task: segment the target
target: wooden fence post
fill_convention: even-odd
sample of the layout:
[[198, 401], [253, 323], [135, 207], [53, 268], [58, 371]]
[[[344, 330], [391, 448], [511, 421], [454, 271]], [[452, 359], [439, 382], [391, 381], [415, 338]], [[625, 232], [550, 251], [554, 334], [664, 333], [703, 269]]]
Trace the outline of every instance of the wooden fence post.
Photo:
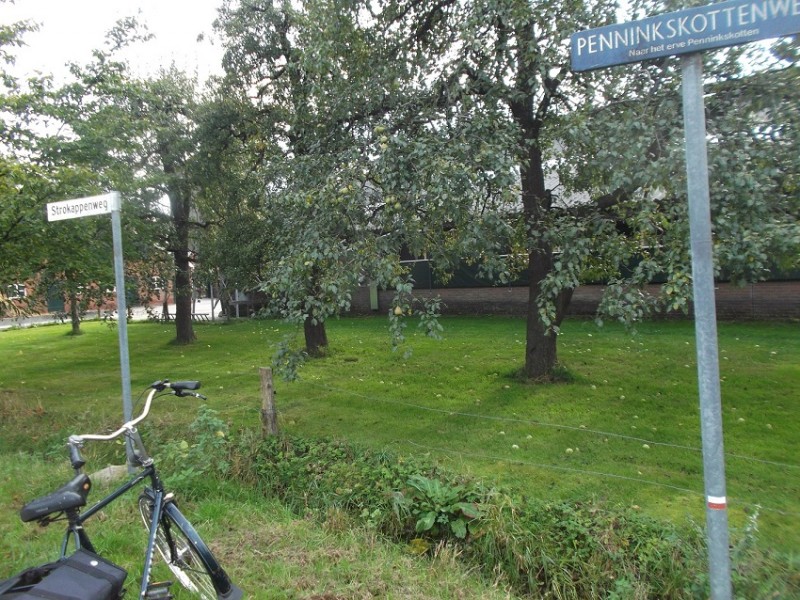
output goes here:
[[261, 410], [262, 432], [262, 436], [265, 437], [278, 434], [277, 412], [275, 408], [274, 397], [274, 390], [272, 374], [272, 368], [261, 367], [259, 370], [261, 384], [262, 406]]

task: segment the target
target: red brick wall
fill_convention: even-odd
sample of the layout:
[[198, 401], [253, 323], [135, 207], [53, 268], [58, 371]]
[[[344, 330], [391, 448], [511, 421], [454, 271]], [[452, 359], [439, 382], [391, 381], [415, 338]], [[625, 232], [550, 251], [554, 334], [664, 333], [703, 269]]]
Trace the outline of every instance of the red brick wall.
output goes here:
[[[757, 320], [784, 319], [800, 319], [800, 281], [776, 281], [758, 283], [741, 287], [725, 283], [718, 284], [716, 288], [717, 317], [722, 320], [747, 319]], [[528, 287], [488, 287], [484, 288], [462, 288], [414, 291], [417, 297], [441, 297], [443, 303], [442, 314], [490, 314], [523, 315], [527, 312]], [[590, 316], [594, 315], [604, 287], [597, 285], [586, 285], [575, 290], [569, 310], [570, 315]], [[352, 314], [371, 314], [368, 288], [358, 288], [353, 294]], [[379, 291], [379, 314], [388, 312], [394, 296], [394, 291]]]

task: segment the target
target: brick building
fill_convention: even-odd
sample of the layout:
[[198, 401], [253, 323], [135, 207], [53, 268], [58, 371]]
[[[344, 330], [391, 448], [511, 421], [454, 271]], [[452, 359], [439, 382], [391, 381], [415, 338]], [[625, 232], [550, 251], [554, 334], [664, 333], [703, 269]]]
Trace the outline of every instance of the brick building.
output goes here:
[[[725, 282], [717, 283], [715, 296], [717, 315], [720, 320], [783, 320], [800, 319], [800, 277], [790, 276], [781, 277], [777, 276], [773, 280], [740, 286]], [[433, 276], [428, 277], [424, 272], [413, 274], [417, 285], [414, 291], [416, 297], [441, 297], [443, 314], [482, 314], [525, 315], [527, 311], [528, 287], [523, 284], [504, 286], [491, 286], [473, 279], [468, 275], [454, 278], [447, 286], [438, 285]], [[363, 287], [353, 293], [351, 314], [385, 313], [390, 309], [395, 295], [393, 290], [381, 291]], [[568, 311], [569, 316], [593, 316], [596, 312], [605, 287], [600, 284], [581, 285], [575, 290]], [[683, 312], [676, 312], [666, 316], [684, 317]], [[650, 287], [655, 292], [658, 286], [654, 285]]]

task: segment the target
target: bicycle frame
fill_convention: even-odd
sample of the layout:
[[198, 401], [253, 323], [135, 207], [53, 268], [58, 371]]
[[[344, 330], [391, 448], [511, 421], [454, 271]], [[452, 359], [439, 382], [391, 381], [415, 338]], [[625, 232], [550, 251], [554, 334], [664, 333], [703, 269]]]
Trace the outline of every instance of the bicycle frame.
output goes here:
[[162, 514], [163, 505], [167, 496], [154, 465], [150, 463], [138, 473], [133, 475], [128, 481], [81, 513], [76, 510], [73, 514], [68, 514], [68, 524], [61, 547], [61, 558], [66, 557], [71, 538], [76, 549], [84, 548], [95, 553], [95, 549], [84, 528], [83, 524], [98, 512], [149, 478], [153, 495], [153, 509], [149, 531], [149, 536], [142, 575], [139, 598], [144, 598], [149, 584], [155, 546], [155, 541]]
[[[138, 485], [145, 484], [138, 504], [148, 535], [140, 586], [139, 599], [168, 597], [169, 582], [151, 584], [150, 580], [154, 561], [154, 551], [158, 550], [182, 586], [210, 598], [212, 591], [219, 598], [242, 600], [243, 593], [230, 579], [193, 527], [180, 512], [171, 494], [166, 492], [153, 460], [148, 454], [136, 427], [147, 415], [156, 394], [167, 391], [178, 397], [192, 396], [205, 399], [203, 395], [196, 392], [200, 385], [198, 381], [171, 382], [163, 380], [150, 385], [144, 408], [139, 416], [125, 423], [117, 430], [108, 434], [87, 434], [70, 436], [67, 443], [70, 461], [76, 475], [72, 480], [54, 492], [30, 502], [21, 509], [20, 516], [24, 522], [37, 520], [43, 526], [66, 517], [67, 525], [60, 549], [61, 558], [66, 557], [70, 547], [96, 552], [84, 525], [92, 517]], [[110, 441], [125, 436], [125, 445], [128, 465], [139, 470], [130, 474], [128, 480], [110, 493], [84, 510], [90, 489], [89, 477], [82, 472], [86, 462], [80, 454], [85, 441]]]

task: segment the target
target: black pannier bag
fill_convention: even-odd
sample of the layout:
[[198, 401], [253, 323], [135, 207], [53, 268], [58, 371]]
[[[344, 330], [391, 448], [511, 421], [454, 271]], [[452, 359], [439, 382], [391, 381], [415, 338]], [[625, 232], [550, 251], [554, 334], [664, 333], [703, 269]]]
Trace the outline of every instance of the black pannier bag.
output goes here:
[[117, 600], [122, 597], [122, 587], [127, 574], [124, 569], [85, 549], [79, 549], [72, 555], [56, 562], [29, 569], [4, 582], [0, 582], [0, 600]]

